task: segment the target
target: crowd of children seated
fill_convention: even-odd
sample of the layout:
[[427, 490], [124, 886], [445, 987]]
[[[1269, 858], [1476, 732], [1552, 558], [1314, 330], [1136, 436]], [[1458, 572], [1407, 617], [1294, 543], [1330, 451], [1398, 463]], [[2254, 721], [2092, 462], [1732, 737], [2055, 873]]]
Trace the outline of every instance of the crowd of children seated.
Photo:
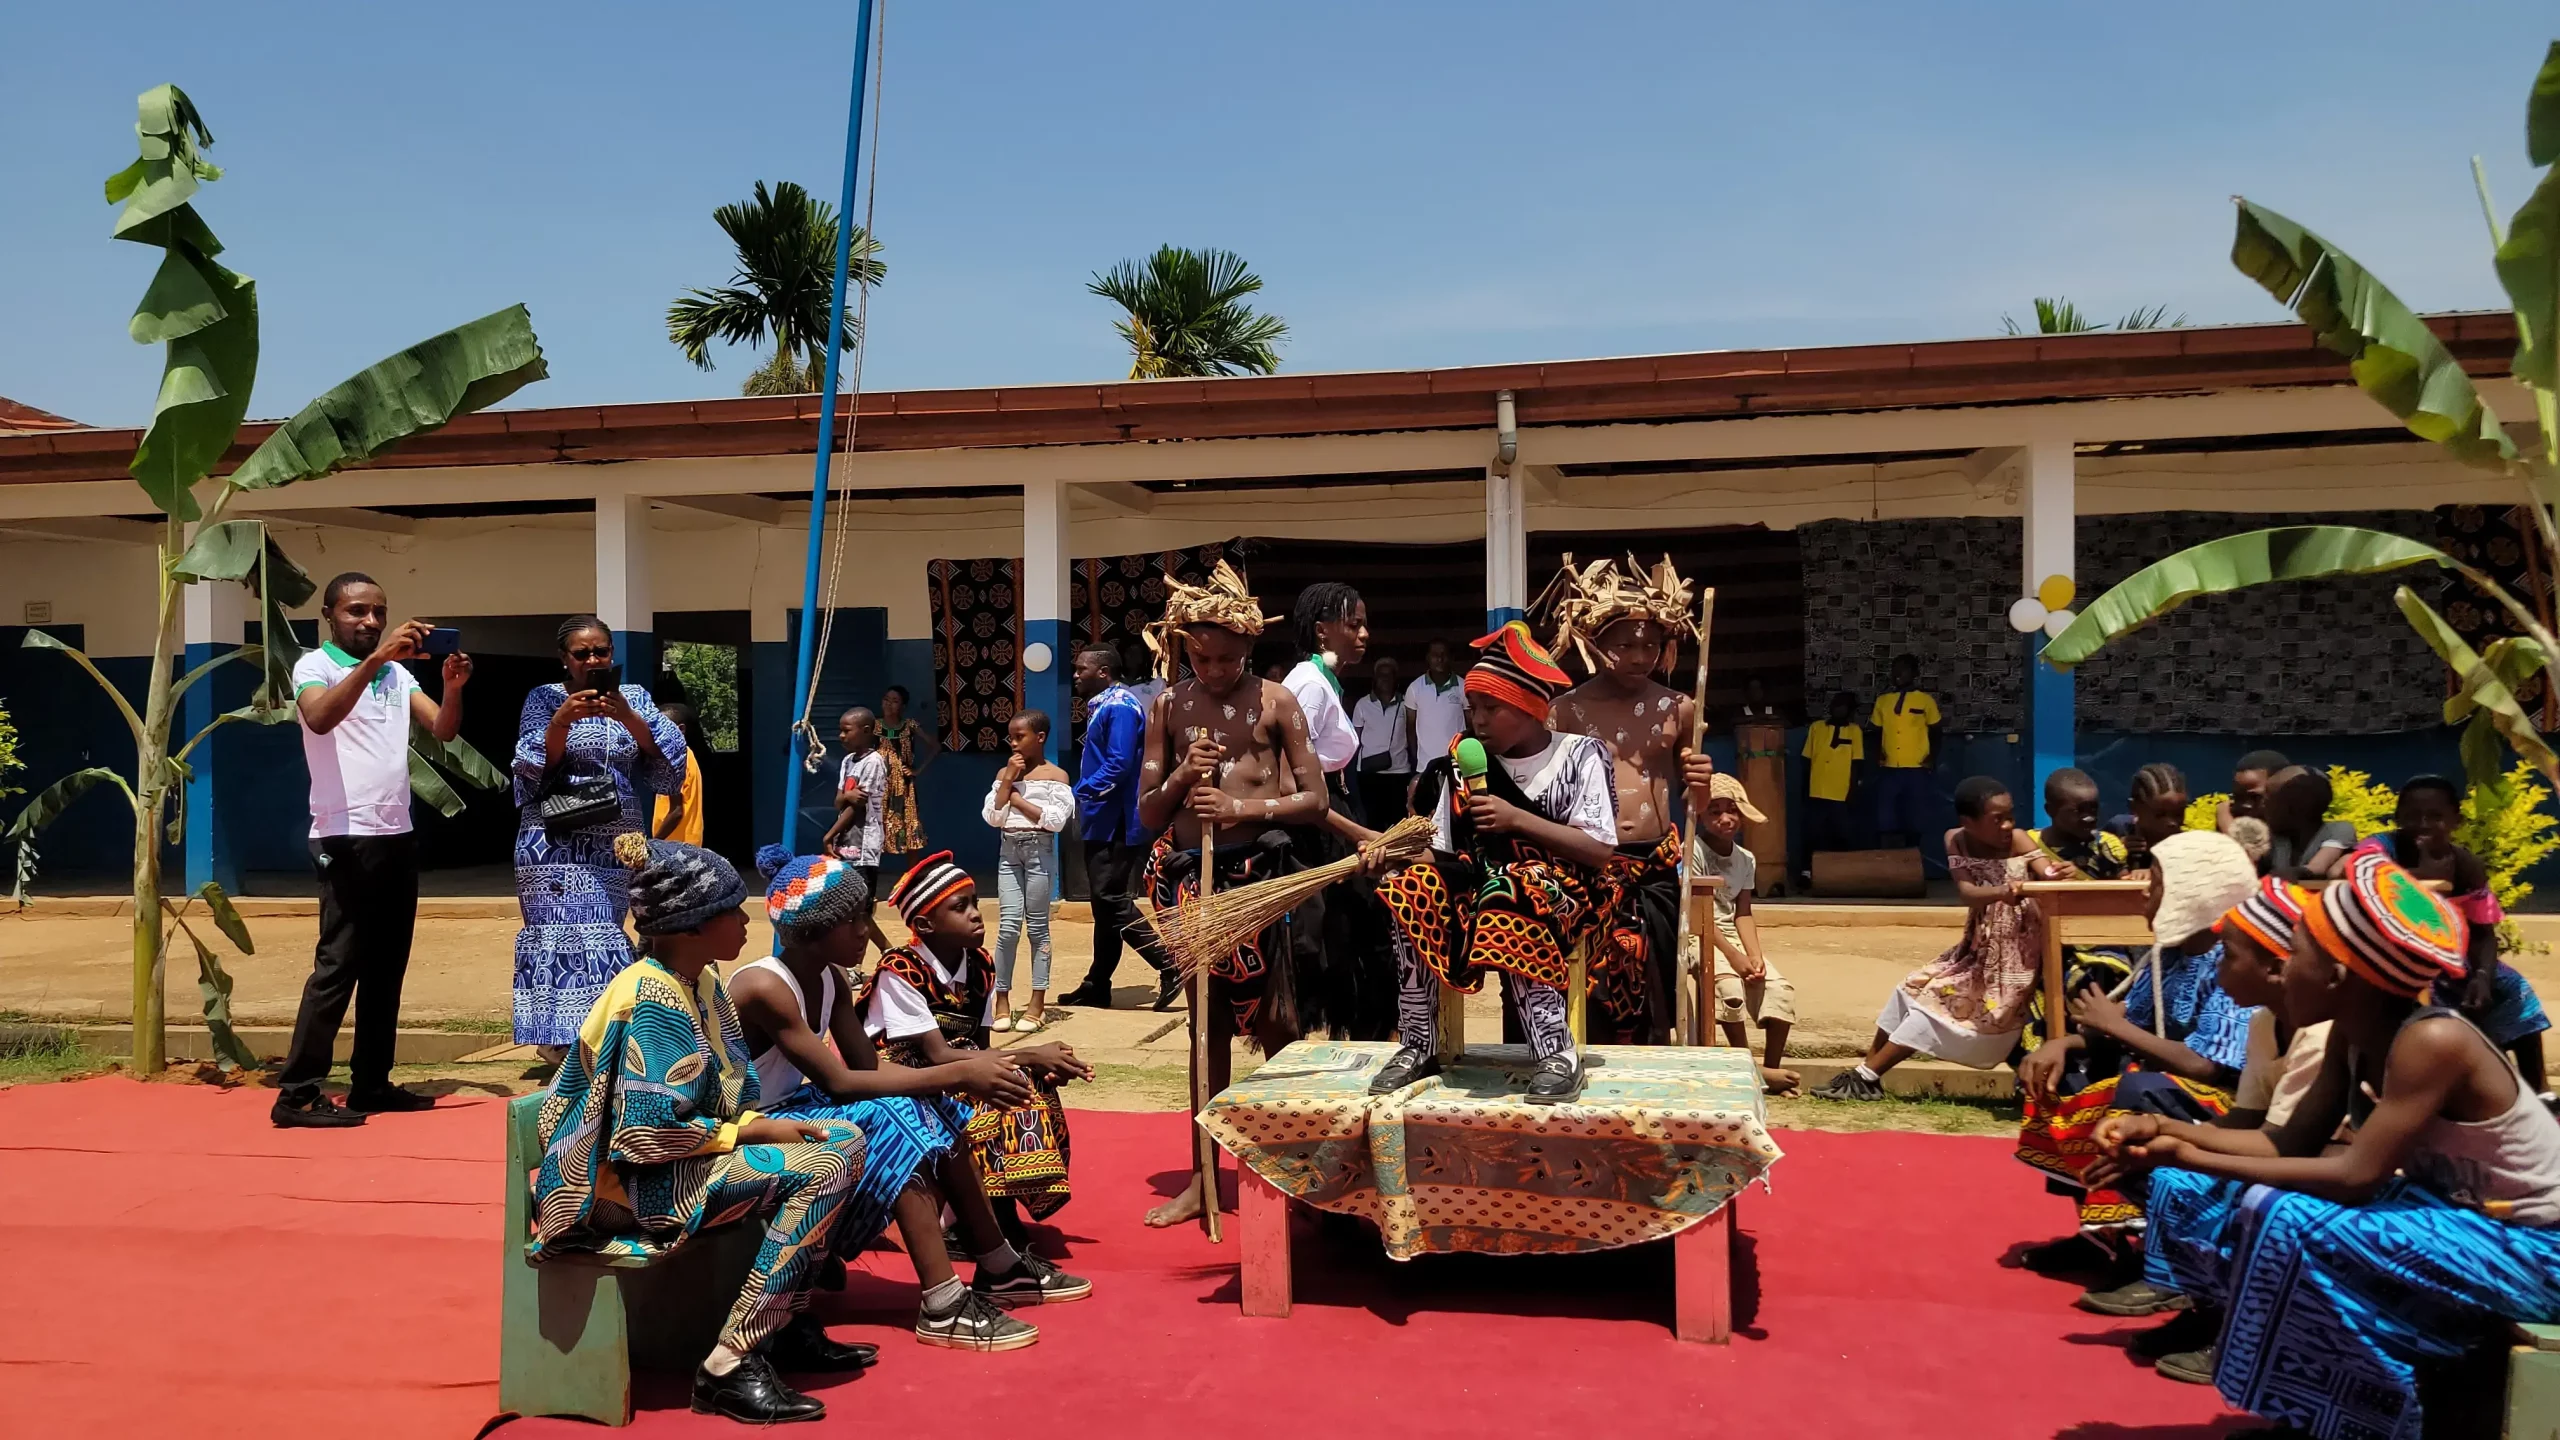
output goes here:
[[[2541, 1034], [2550, 1025], [2530, 984], [2498, 955], [2501, 911], [2482, 860], [2456, 842], [2463, 792], [2446, 778], [2420, 775], [2401, 787], [2391, 829], [2369, 837], [2328, 816], [2333, 796], [2326, 774], [2261, 750], [2243, 757], [2212, 829], [2185, 830], [2186, 781], [2166, 765], [2137, 772], [2126, 813], [2101, 826], [2097, 785], [2076, 769], [2049, 778], [2043, 830], [2018, 830], [2007, 790], [1980, 778], [1957, 788], [1958, 825], [1945, 836], [1950, 874], [1970, 911], [1963, 939], [1888, 995], [1869, 1053], [1816, 1094], [1837, 1099], [1878, 1099], [1888, 1070], [1917, 1052], [1981, 1067], [2014, 1062], [2025, 1101], [2018, 1156], [2074, 1207], [2070, 1232], [2021, 1255], [2030, 1270], [2087, 1281], [2078, 1306], [2107, 1316], [2168, 1316], [2131, 1346], [2165, 1378], [2216, 1386], [2228, 1402], [2300, 1435], [2417, 1440], [2429, 1404], [2478, 1398], [2445, 1381], [2466, 1358], [2503, 1353], [2510, 1322], [2560, 1322], [2560, 1124], [2545, 1086]], [[2022, 880], [2146, 878], [2153, 951], [2068, 950], [2063, 996], [2037, 995], [2042, 920]], [[2042, 1023], [2042, 1005], [2059, 1001], [2072, 1023], [2057, 1036]]]

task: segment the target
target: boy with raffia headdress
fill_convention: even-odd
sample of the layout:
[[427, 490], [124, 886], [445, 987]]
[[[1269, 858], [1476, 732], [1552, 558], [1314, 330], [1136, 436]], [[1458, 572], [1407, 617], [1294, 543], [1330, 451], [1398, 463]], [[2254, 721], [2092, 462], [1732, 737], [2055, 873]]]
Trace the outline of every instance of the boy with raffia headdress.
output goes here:
[[[1140, 778], [1140, 823], [1159, 834], [1146, 866], [1145, 888], [1158, 909], [1176, 906], [1199, 893], [1202, 837], [1215, 827], [1215, 888], [1220, 891], [1294, 871], [1288, 827], [1320, 823], [1327, 812], [1327, 793], [1303, 712], [1286, 687], [1247, 673], [1254, 642], [1269, 621], [1238, 573], [1222, 559], [1205, 586], [1170, 581], [1165, 615], [1145, 633], [1160, 674], [1172, 683], [1149, 707]], [[1206, 1001], [1208, 1075], [1193, 1077], [1214, 1094], [1231, 1079], [1231, 1039], [1241, 1033], [1270, 1053], [1301, 1037], [1297, 974], [1321, 965], [1321, 900], [1313, 900], [1210, 966]], [[1197, 1217], [1202, 1203], [1196, 1173], [1184, 1192], [1147, 1213], [1147, 1224], [1161, 1228]]]
[[1679, 576], [1667, 555], [1653, 568], [1642, 568], [1630, 554], [1624, 570], [1605, 557], [1577, 570], [1569, 553], [1538, 607], [1555, 621], [1554, 654], [1573, 650], [1590, 669], [1592, 677], [1554, 702], [1553, 729], [1603, 740], [1611, 751], [1617, 820], [1616, 852], [1606, 867], [1608, 918], [1604, 942], [1590, 970], [1593, 1032], [1620, 1043], [1669, 1043], [1675, 1018], [1680, 852], [1671, 820], [1671, 794], [1682, 782], [1681, 757], [1697, 721], [1695, 702], [1655, 678], [1673, 668], [1681, 639], [1695, 635], [1694, 586]]
[[1371, 1094], [1388, 1094], [1437, 1073], [1438, 990], [1443, 983], [1471, 992], [1497, 970], [1538, 1063], [1524, 1094], [1531, 1103], [1565, 1103], [1579, 1095], [1585, 1073], [1568, 1027], [1566, 995], [1570, 951], [1606, 921], [1604, 869], [1618, 852], [1617, 794], [1607, 744], [1587, 735], [1555, 733], [1548, 728], [1553, 698], [1571, 682], [1521, 621], [1474, 642], [1481, 656], [1463, 681], [1470, 728], [1492, 761], [1481, 778], [1458, 775], [1455, 751], [1429, 762], [1415, 796], [1435, 822], [1431, 856], [1397, 871], [1378, 887], [1397, 927], [1399, 1047], [1372, 1084]]

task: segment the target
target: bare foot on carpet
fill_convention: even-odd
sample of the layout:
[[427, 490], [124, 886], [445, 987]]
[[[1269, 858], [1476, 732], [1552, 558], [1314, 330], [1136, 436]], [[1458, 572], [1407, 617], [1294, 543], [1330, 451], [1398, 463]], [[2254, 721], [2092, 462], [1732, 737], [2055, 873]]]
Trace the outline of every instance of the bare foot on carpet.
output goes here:
[[1801, 1076], [1789, 1069], [1764, 1066], [1760, 1069], [1766, 1093], [1775, 1096], [1788, 1096], [1797, 1093], [1801, 1087]]
[[1153, 1228], [1165, 1228], [1198, 1220], [1202, 1212], [1200, 1182], [1196, 1172], [1190, 1182], [1180, 1194], [1149, 1210], [1144, 1218], [1144, 1223]]

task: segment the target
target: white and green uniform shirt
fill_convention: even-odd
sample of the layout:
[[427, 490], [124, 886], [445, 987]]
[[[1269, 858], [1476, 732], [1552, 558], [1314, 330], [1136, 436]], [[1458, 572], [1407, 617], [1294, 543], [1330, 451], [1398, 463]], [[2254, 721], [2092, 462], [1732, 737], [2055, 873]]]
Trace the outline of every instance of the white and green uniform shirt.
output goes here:
[[[396, 835], [411, 831], [408, 757], [411, 699], [419, 687], [405, 667], [395, 662], [383, 666], [343, 720], [326, 734], [313, 733], [306, 722], [300, 726], [310, 774], [311, 837]], [[297, 701], [305, 692], [332, 687], [362, 663], [330, 642], [303, 655], [292, 670]]]

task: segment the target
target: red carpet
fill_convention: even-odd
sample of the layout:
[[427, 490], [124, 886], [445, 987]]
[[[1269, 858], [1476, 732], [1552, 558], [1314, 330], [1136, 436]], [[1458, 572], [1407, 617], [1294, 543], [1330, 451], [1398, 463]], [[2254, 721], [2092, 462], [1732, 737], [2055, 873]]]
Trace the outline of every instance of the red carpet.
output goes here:
[[[2058, 1234], [2069, 1214], [1993, 1139], [1788, 1132], [1774, 1196], [1753, 1191], [1741, 1206], [1742, 1336], [1726, 1351], [1671, 1341], [1668, 1254], [1643, 1250], [1572, 1259], [1448, 1259], [1395, 1266], [1348, 1234], [1300, 1223], [1297, 1315], [1285, 1323], [1238, 1316], [1233, 1246], [1210, 1247], [1195, 1228], [1149, 1233], [1137, 1217], [1182, 1154], [1177, 1115], [1077, 1114], [1077, 1200], [1058, 1220], [1061, 1253], [1098, 1286], [1093, 1301], [1034, 1312], [1045, 1338], [1034, 1350], [992, 1358], [925, 1349], [902, 1339], [915, 1291], [899, 1256], [885, 1252], [824, 1312], [840, 1336], [884, 1345], [877, 1370], [818, 1389], [832, 1413], [803, 1434], [916, 1434], [979, 1428], [1193, 1440], [1390, 1425], [1399, 1436], [1762, 1433], [1792, 1440], [2074, 1436], [2074, 1440], [2188, 1440], [2238, 1425], [2209, 1390], [2159, 1380], [2120, 1351], [2142, 1322], [2111, 1322], [2070, 1309], [2071, 1287], [2001, 1265], [2018, 1243]], [[72, 1436], [313, 1435], [469, 1440], [496, 1411], [500, 1105], [473, 1099], [339, 1133], [278, 1132], [264, 1118], [271, 1093], [103, 1080], [0, 1091], [0, 1266], [11, 1300], [0, 1312], [0, 1409], [13, 1433]], [[727, 1436], [739, 1430], [684, 1411], [680, 1382], [652, 1377], [634, 1436]], [[509, 1440], [601, 1434], [581, 1422], [532, 1419], [496, 1431]]]

